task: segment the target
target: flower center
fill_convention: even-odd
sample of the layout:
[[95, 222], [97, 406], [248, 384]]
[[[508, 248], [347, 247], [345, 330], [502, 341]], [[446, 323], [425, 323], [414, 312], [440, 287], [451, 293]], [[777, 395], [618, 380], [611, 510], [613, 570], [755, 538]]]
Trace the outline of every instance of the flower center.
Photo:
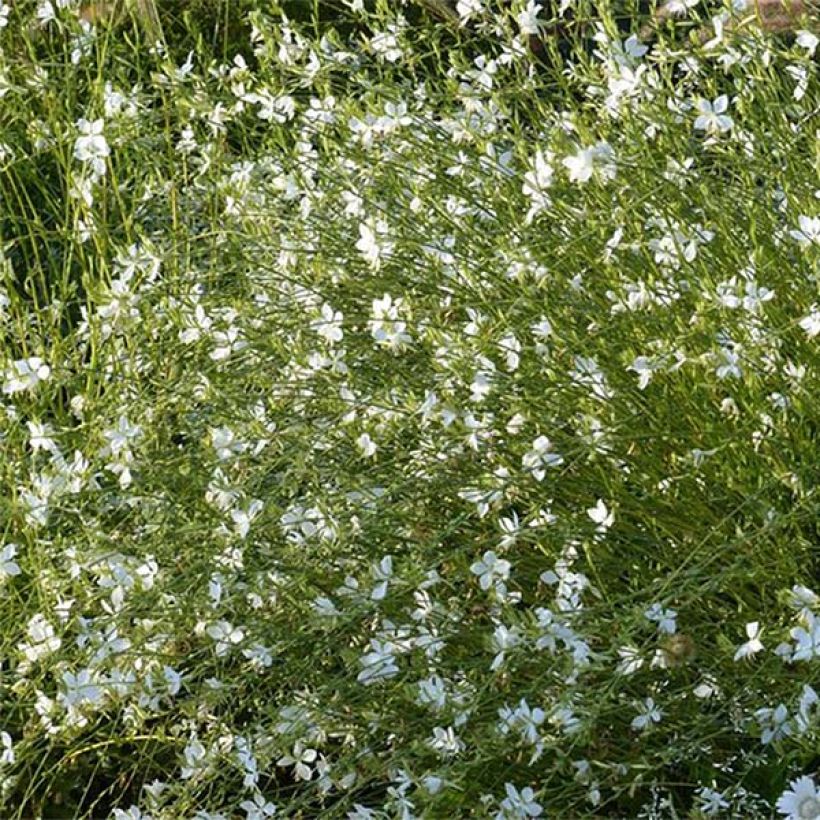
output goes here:
[[820, 801], [815, 797], [807, 797], [798, 804], [798, 809], [797, 816], [803, 820], [817, 820], [820, 816]]

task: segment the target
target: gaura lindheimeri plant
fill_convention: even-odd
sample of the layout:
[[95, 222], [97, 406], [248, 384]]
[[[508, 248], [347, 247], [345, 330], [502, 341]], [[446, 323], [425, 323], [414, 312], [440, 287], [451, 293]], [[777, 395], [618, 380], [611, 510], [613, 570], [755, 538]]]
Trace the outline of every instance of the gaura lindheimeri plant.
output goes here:
[[[344, 2], [315, 17], [259, 2], [239, 49], [218, 48], [203, 34], [157, 44], [125, 19], [89, 18], [75, 2], [0, 3], [0, 568], [0, 816], [148, 818], [723, 817], [816, 817], [820, 619], [817, 574], [820, 202], [816, 177], [817, 41], [807, 28], [791, 41], [727, 24], [704, 45], [676, 46], [673, 29], [650, 40], [612, 5], [457, 2], [455, 28], [405, 3]], [[564, 62], [534, 61], [528, 41], [575, 21], [590, 20], [584, 35], [553, 43]]]

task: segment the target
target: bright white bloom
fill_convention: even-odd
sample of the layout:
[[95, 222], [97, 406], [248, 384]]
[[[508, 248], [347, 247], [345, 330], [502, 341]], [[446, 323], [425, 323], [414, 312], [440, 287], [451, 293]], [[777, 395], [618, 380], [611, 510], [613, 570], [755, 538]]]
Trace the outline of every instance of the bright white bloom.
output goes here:
[[368, 433], [364, 432], [356, 440], [357, 445], [363, 456], [368, 457], [374, 456], [377, 450], [377, 446]]
[[792, 656], [792, 661], [811, 660], [820, 656], [820, 619], [812, 613], [808, 613], [805, 619], [806, 628], [799, 626], [792, 629], [789, 633], [796, 643]]
[[318, 335], [322, 337], [331, 345], [342, 340], [343, 336], [342, 324], [343, 316], [342, 312], [333, 310], [332, 306], [327, 303], [323, 303], [321, 310], [321, 316], [311, 324], [312, 329], [316, 331]]
[[60, 638], [56, 637], [54, 629], [42, 613], [38, 613], [29, 620], [27, 627], [28, 643], [22, 643], [17, 646], [23, 653], [28, 662], [33, 663], [58, 650], [62, 644]]
[[472, 573], [479, 577], [479, 583], [482, 590], [487, 590], [498, 581], [502, 582], [508, 579], [511, 566], [510, 562], [504, 559], [499, 559], [494, 551], [486, 551], [483, 556], [482, 560], [473, 563], [470, 568]]
[[552, 442], [545, 436], [541, 435], [534, 440], [530, 451], [522, 456], [522, 465], [526, 470], [530, 471], [536, 480], [541, 481], [546, 474], [546, 468], [552, 468], [557, 467], [564, 463], [563, 457], [559, 454], [552, 452]]
[[695, 129], [712, 133], [719, 133], [729, 131], [733, 125], [732, 118], [725, 113], [728, 109], [729, 101], [727, 95], [721, 95], [712, 102], [700, 98], [696, 105], [699, 115], [696, 119], [694, 125]]
[[0, 767], [13, 764], [15, 761], [15, 756], [13, 748], [13, 742], [11, 737], [6, 731], [0, 731]]
[[0, 550], [0, 585], [4, 584], [7, 578], [19, 575], [21, 572], [20, 567], [14, 559], [17, 553], [17, 545], [13, 543], [9, 543]]
[[231, 647], [240, 643], [244, 638], [244, 633], [240, 628], [236, 628], [228, 622], [224, 620], [220, 620], [208, 627], [206, 631], [209, 636], [215, 641], [215, 651], [218, 656], [223, 656], [227, 654]]
[[465, 748], [465, 744], [455, 734], [453, 727], [441, 728], [443, 727], [435, 727], [433, 731], [433, 738], [429, 741], [429, 745], [441, 755], [445, 757], [455, 756]]
[[754, 715], [761, 727], [761, 743], [766, 746], [773, 741], [779, 740], [793, 734], [793, 727], [786, 706], [782, 703], [773, 709], [764, 707], [755, 711]]
[[818, 45], [820, 41], [814, 33], [806, 30], [802, 30], [797, 33], [796, 44], [808, 51], [807, 57], [813, 57]]
[[580, 148], [576, 154], [565, 158], [562, 163], [569, 173], [570, 182], [587, 183], [592, 177], [596, 173], [604, 180], [610, 180], [614, 178], [617, 170], [614, 160], [614, 152], [609, 143], [602, 141], [593, 146], [585, 148]]
[[38, 356], [12, 362], [11, 368], [6, 368], [3, 392], [7, 394], [13, 394], [21, 391], [33, 389], [41, 382], [49, 379], [51, 372], [50, 367]]
[[535, 216], [551, 206], [551, 200], [546, 191], [552, 184], [554, 173], [553, 165], [554, 156], [550, 151], [546, 155], [538, 149], [535, 154], [533, 161], [533, 168], [525, 174], [524, 181], [522, 188], [523, 192], [530, 200], [531, 206], [525, 218], [525, 225], [530, 224]]
[[276, 815], [277, 811], [277, 807], [271, 802], [266, 800], [262, 794], [257, 791], [252, 800], [248, 799], [239, 804], [239, 808], [243, 809], [246, 813], [245, 820], [266, 820]]
[[247, 448], [247, 444], [237, 440], [234, 432], [227, 426], [216, 428], [211, 428], [210, 433], [211, 443], [219, 460], [224, 461], [231, 459], [235, 455], [242, 454]]
[[670, 15], [675, 16], [681, 16], [685, 15], [688, 9], [696, 7], [701, 0], [669, 0], [661, 6], [663, 10]]
[[528, 818], [542, 816], [542, 806], [534, 800], [534, 790], [528, 786], [519, 791], [512, 783], [505, 783], [506, 798], [500, 803], [500, 810], [495, 816], [495, 820], [513, 820], [513, 818]]
[[629, 646], [623, 646], [618, 649], [618, 654], [621, 660], [617, 668], [617, 672], [624, 675], [629, 675], [633, 674], [643, 666], [644, 662], [640, 655], [640, 651], [637, 648]]
[[749, 640], [740, 646], [737, 650], [734, 656], [734, 660], [737, 661], [741, 659], [750, 657], [763, 649], [763, 645], [759, 638], [761, 631], [759, 626], [759, 622], [748, 622], [745, 627], [746, 634]]
[[[396, 62], [402, 57], [403, 52], [399, 44], [397, 36], [391, 31], [386, 32], [378, 32], [370, 39], [370, 44], [374, 52], [382, 57], [389, 62]], [[388, 29], [396, 30], [395, 26], [389, 24]]]
[[250, 525], [263, 509], [264, 505], [260, 499], [252, 499], [245, 510], [238, 508], [231, 510], [231, 517], [234, 524], [234, 528], [238, 536], [244, 539], [248, 534], [250, 529]]
[[76, 674], [64, 671], [62, 678], [64, 690], [58, 693], [57, 699], [65, 708], [77, 707], [87, 705], [96, 705], [102, 702], [104, 694], [102, 688], [98, 685], [89, 669], [82, 669]]
[[804, 585], [794, 584], [791, 590], [789, 602], [790, 606], [795, 608], [801, 610], [801, 616], [806, 617], [810, 611], [820, 605], [820, 596]]
[[724, 798], [723, 793], [714, 789], [706, 787], [701, 787], [697, 793], [700, 802], [699, 809], [702, 813], [708, 816], [715, 816], [720, 814], [723, 810], [729, 808], [731, 804]]
[[378, 343], [389, 348], [396, 353], [412, 341], [410, 334], [406, 330], [406, 322], [399, 319], [400, 311], [403, 307], [403, 301], [400, 297], [394, 301], [386, 292], [382, 298], [373, 300], [372, 305], [373, 318], [369, 322], [372, 337]]
[[240, 329], [232, 325], [225, 330], [220, 330], [212, 332], [212, 338], [214, 342], [214, 348], [209, 355], [212, 360], [217, 361], [223, 361], [227, 359], [234, 353], [242, 350], [247, 347], [247, 343], [242, 337]]
[[605, 533], [612, 525], [614, 521], [614, 512], [610, 511], [602, 499], [598, 499], [597, 504], [586, 511], [589, 518], [597, 525], [596, 532], [601, 533]]
[[461, 25], [463, 25], [473, 16], [481, 13], [483, 9], [482, 0], [459, 0], [456, 4], [456, 10], [459, 16]]
[[820, 816], [820, 793], [812, 777], [802, 776], [791, 782], [789, 788], [782, 793], [776, 803], [777, 811], [791, 820], [817, 820]]
[[643, 390], [647, 387], [655, 373], [661, 371], [663, 367], [662, 362], [651, 357], [643, 356], [637, 356], [627, 368], [638, 375], [638, 389]]
[[317, 761], [318, 753], [315, 749], [305, 747], [302, 741], [297, 740], [295, 744], [291, 755], [285, 755], [277, 761], [277, 765], [282, 766], [294, 766], [294, 774], [298, 780], [308, 781], [311, 780], [313, 773], [312, 764]]
[[506, 368], [509, 372], [513, 372], [519, 368], [520, 360], [521, 344], [512, 332], [506, 334], [499, 342], [499, 346], [504, 353], [506, 362]]
[[820, 308], [816, 305], [812, 305], [811, 313], [799, 322], [800, 327], [804, 330], [810, 339], [820, 334]]
[[811, 710], [820, 702], [820, 697], [814, 689], [807, 684], [804, 684], [799, 702], [797, 714], [795, 716], [795, 720], [799, 735], [809, 730], [816, 719], [816, 715], [811, 714]]
[[541, 31], [543, 27], [543, 23], [537, 19], [542, 7], [536, 0], [528, 0], [526, 7], [516, 18], [520, 31], [524, 35], [538, 35]]
[[387, 240], [389, 228], [386, 222], [380, 219], [372, 219], [359, 224], [359, 232], [360, 236], [355, 246], [374, 271], [380, 268], [382, 259], [389, 256], [393, 248], [393, 244]]
[[631, 721], [631, 728], [637, 731], [642, 731], [652, 724], [660, 722], [662, 715], [662, 711], [655, 704], [653, 699], [650, 697], [645, 700], [642, 708], [638, 715]]
[[429, 678], [419, 681], [418, 688], [417, 702], [419, 705], [428, 706], [438, 712], [446, 706], [448, 699], [448, 695], [445, 682], [440, 676], [432, 675]]
[[676, 611], [672, 609], [664, 609], [660, 603], [654, 603], [646, 610], [644, 614], [647, 619], [658, 623], [658, 630], [666, 634], [675, 634], [676, 630]]
[[812, 245], [820, 245], [820, 217], [811, 217], [804, 215], [798, 216], [799, 228], [798, 230], [793, 229], [789, 231], [791, 237], [797, 241], [801, 247], [808, 247]]
[[529, 705], [523, 697], [515, 709], [505, 706], [497, 711], [501, 720], [500, 731], [506, 735], [511, 729], [517, 731], [525, 741], [533, 745], [538, 744], [541, 739], [539, 732], [539, 728], [544, 722], [546, 715], [543, 709], [537, 707], [533, 709]]
[[110, 154], [110, 149], [103, 133], [104, 125], [104, 120], [100, 118], [91, 122], [85, 119], [81, 119], [76, 123], [80, 133], [75, 142], [74, 149], [74, 157], [83, 163], [90, 164], [95, 176], [100, 177], [106, 173], [106, 159]]
[[371, 651], [360, 658], [360, 662], [363, 667], [356, 679], [364, 685], [368, 685], [379, 680], [392, 677], [399, 672], [394, 656], [394, 648], [392, 644], [371, 639]]
[[393, 576], [393, 570], [392, 555], [386, 555], [376, 564], [371, 569], [371, 573], [374, 579], [377, 583], [371, 593], [371, 599], [377, 601], [383, 600], [386, 596], [388, 589], [389, 583]]
[[142, 428], [129, 422], [126, 416], [122, 415], [118, 418], [117, 427], [104, 431], [103, 434], [108, 443], [102, 450], [102, 454], [115, 456], [129, 449], [130, 445], [142, 435]]
[[207, 756], [207, 751], [203, 744], [195, 737], [186, 745], [183, 753], [185, 764], [181, 769], [180, 775], [182, 779], [189, 779], [198, 776], [206, 770], [208, 765]]
[[740, 366], [741, 359], [740, 354], [737, 350], [727, 347], [721, 347], [719, 352], [715, 356], [716, 365], [715, 369], [715, 373], [718, 379], [735, 378], [742, 378], [742, 370]]

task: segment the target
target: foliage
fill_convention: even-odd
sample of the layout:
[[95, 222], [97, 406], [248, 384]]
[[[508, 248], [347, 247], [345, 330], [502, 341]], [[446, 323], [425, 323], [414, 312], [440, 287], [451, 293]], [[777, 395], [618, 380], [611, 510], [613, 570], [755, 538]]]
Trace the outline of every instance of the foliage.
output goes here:
[[0, 192], [0, 387], [0, 627], [0, 776], [3, 817], [227, 818], [300, 817], [734, 817], [817, 816], [818, 671], [818, 374], [820, 222], [817, 187], [815, 35], [803, 30], [792, 43], [742, 31], [688, 49], [662, 32], [650, 47], [619, 29], [610, 6], [577, 2], [571, 14], [588, 26], [568, 39], [570, 57], [534, 62], [526, 38], [549, 22], [534, 6], [460, 1], [457, 30], [399, 4], [354, 2], [298, 21], [276, 5], [252, 11], [243, 56], [225, 29], [187, 17], [165, 47], [147, 48], [136, 25], [83, 25], [73, 3], [0, 4]]

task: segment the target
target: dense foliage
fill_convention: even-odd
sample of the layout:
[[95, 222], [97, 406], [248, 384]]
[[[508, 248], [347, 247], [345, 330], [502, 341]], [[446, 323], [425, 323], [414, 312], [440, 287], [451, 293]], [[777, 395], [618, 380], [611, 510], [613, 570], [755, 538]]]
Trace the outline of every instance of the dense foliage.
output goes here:
[[[781, 40], [730, 23], [735, 10], [681, 7], [715, 35], [702, 46], [662, 33], [644, 44], [601, 4], [562, 3], [553, 22], [532, 3], [459, 0], [455, 29], [400, 3], [349, 3], [296, 20], [268, 3], [250, 13], [243, 57], [212, 27], [150, 47], [135, 19], [89, 26], [71, 0], [0, 3], [0, 583], [0, 813], [4, 817], [225, 818], [306, 817], [820, 817], [818, 547], [820, 266], [816, 38], [808, 29]], [[587, 21], [579, 32], [534, 59], [527, 42], [564, 16]]]

